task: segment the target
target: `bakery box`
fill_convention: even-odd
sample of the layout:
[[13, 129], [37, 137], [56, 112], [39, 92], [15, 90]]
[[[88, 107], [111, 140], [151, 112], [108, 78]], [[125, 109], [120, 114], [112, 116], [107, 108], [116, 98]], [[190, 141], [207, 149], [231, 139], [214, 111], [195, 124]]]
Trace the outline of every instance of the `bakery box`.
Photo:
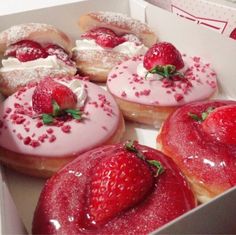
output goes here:
[[236, 40], [236, 2], [227, 0], [148, 0], [148, 2], [167, 10], [181, 17], [208, 28], [225, 35], [230, 37]]
[[[230, 99], [236, 99], [236, 85], [234, 79], [236, 77], [235, 64], [235, 57], [236, 45], [235, 41], [222, 37], [221, 35], [185, 20], [173, 14], [143, 0], [108, 0], [85, 1], [77, 2], [14, 14], [0, 16], [1, 25], [0, 30], [16, 24], [28, 22], [39, 22], [52, 24], [63, 30], [74, 39], [78, 38], [80, 34], [77, 24], [80, 15], [89, 11], [94, 11], [98, 10], [118, 12], [127, 14], [146, 22], [155, 30], [160, 40], [172, 42], [181, 51], [193, 56], [200, 56], [211, 63], [218, 75], [220, 89], [218, 97]], [[231, 189], [208, 203], [201, 205], [152, 233], [157, 234], [167, 233], [171, 234], [176, 233], [182, 234], [187, 233], [234, 233], [236, 230], [235, 218], [236, 208], [234, 201], [236, 194], [236, 189]], [[45, 180], [26, 176], [6, 169], [6, 175], [10, 191], [22, 220], [29, 233], [30, 233], [33, 214], [39, 195]], [[123, 139], [136, 139], [142, 144], [155, 148], [156, 144], [155, 140], [157, 135], [158, 129], [138, 124], [127, 122], [126, 134]], [[5, 198], [6, 202], [9, 199]], [[14, 214], [16, 212], [10, 211]], [[5, 208], [10, 210], [11, 208]]]

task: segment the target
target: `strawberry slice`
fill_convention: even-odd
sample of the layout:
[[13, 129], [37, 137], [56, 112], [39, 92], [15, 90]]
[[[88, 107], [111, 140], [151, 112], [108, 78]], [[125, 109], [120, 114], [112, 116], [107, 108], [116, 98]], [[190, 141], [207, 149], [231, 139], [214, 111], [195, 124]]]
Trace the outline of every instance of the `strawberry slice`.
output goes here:
[[208, 115], [206, 119], [202, 122], [202, 127], [205, 132], [206, 133], [211, 136], [215, 139], [223, 143], [228, 144], [236, 144], [236, 105], [228, 105], [230, 106], [225, 106], [217, 108]]
[[53, 44], [50, 44], [48, 45], [44, 48], [46, 52], [50, 55], [54, 55], [59, 59], [66, 63], [66, 64], [70, 66], [74, 66], [75, 65], [73, 61], [72, 61], [70, 57], [64, 49], [57, 45]]
[[33, 41], [27, 40], [23, 40], [9, 46], [6, 51], [4, 55], [7, 56], [11, 56], [16, 57], [19, 61], [24, 62], [34, 60], [40, 58], [46, 58], [48, 55], [39, 43]]
[[176, 70], [178, 70], [184, 67], [184, 63], [182, 57], [180, 53], [171, 43], [165, 42], [161, 42], [153, 45], [145, 54], [143, 64], [146, 69], [151, 73], [156, 73], [161, 75], [164, 77], [171, 77], [171, 75], [175, 75]]
[[99, 46], [106, 48], [113, 48], [122, 43], [126, 41], [127, 40], [123, 37], [120, 37], [115, 34], [112, 30], [106, 28], [102, 28], [102, 27], [100, 28], [96, 28], [89, 31], [81, 35], [81, 38], [92, 39], [94, 39]]
[[133, 206], [142, 200], [152, 188], [154, 180], [152, 171], [148, 164], [139, 158], [133, 153], [123, 151], [117, 155], [107, 159], [104, 159], [97, 165], [91, 181], [89, 212], [89, 217], [93, 224], [103, 224], [121, 212]]
[[67, 109], [71, 109], [75, 108], [77, 102], [77, 98], [70, 88], [60, 83], [54, 81], [53, 79], [49, 78], [43, 78], [39, 83], [34, 91], [32, 98], [32, 103], [33, 109], [36, 113], [41, 114], [52, 114], [56, 116], [63, 110]]

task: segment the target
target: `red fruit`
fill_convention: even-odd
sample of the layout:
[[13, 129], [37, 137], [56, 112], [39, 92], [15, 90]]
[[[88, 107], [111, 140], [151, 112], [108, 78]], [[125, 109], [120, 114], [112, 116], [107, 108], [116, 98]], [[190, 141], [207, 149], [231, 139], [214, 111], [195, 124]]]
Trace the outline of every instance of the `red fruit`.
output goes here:
[[46, 58], [48, 55], [39, 43], [33, 41], [27, 40], [23, 40], [9, 46], [5, 53], [6, 56], [11, 56], [16, 57], [19, 61], [24, 62], [34, 60], [40, 58]]
[[235, 40], [236, 40], [236, 28], [231, 32], [230, 37], [231, 38]]
[[64, 49], [57, 45], [53, 44], [49, 44], [45, 49], [46, 52], [50, 55], [54, 55], [59, 59], [66, 63], [67, 65], [72, 66], [74, 65], [74, 63], [70, 58], [70, 57]]
[[53, 102], [56, 102], [59, 106], [61, 111], [62, 110], [67, 109], [71, 109], [75, 108], [77, 102], [77, 98], [75, 94], [73, 93], [71, 89], [64, 85], [57, 82], [56, 82], [50, 78], [46, 78], [42, 80], [41, 80], [35, 89], [32, 97], [32, 101], [33, 109], [36, 113], [40, 114], [44, 113], [48, 114], [52, 114], [53, 112]]
[[223, 143], [230, 144], [236, 144], [236, 105], [228, 105], [230, 106], [225, 106], [217, 108], [209, 114], [207, 118], [203, 121], [202, 126], [204, 131], [215, 139], [216, 139]]
[[152, 69], [158, 65], [164, 66], [167, 65], [174, 65], [176, 68], [178, 70], [184, 67], [184, 63], [182, 57], [180, 53], [171, 43], [165, 42], [161, 42], [153, 45], [146, 53], [144, 57], [143, 65], [147, 70], [151, 70]]
[[114, 156], [102, 160], [96, 167], [91, 179], [90, 197], [89, 204], [89, 217], [90, 223], [99, 225], [105, 223], [110, 219], [116, 216], [121, 212], [133, 206], [144, 199], [147, 194], [152, 188], [154, 181], [153, 172], [147, 163], [143, 160], [137, 157], [134, 153], [128, 152], [125, 150]]
[[105, 28], [95, 28], [97, 29], [93, 29], [81, 35], [81, 38], [94, 39], [98, 45], [108, 48], [113, 48], [118, 45], [126, 41], [126, 39], [122, 37], [118, 37], [112, 30]]

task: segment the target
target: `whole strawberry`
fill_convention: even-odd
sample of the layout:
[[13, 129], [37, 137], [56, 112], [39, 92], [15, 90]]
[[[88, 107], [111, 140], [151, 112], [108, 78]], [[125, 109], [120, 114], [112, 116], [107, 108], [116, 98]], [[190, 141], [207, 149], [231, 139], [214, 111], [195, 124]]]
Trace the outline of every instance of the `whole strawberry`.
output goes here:
[[91, 179], [89, 207], [88, 212], [90, 223], [98, 226], [105, 223], [109, 220], [116, 216], [121, 212], [130, 208], [145, 199], [145, 197], [150, 191], [154, 185], [154, 177], [157, 176], [151, 166], [153, 165], [158, 168], [158, 176], [162, 171], [160, 163], [156, 161], [147, 161], [142, 153], [137, 150], [133, 144], [126, 144], [123, 150], [119, 152], [115, 155], [104, 159], [96, 165]]
[[180, 53], [171, 43], [165, 42], [161, 42], [153, 45], [145, 54], [143, 64], [145, 69], [146, 68], [149, 72], [150, 73], [156, 73], [168, 78], [177, 74], [175, 74], [177, 70], [179, 70], [184, 67], [184, 63], [182, 57]]
[[[35, 89], [32, 98], [32, 102], [33, 110], [38, 114], [43, 114], [43, 119], [44, 123], [50, 123], [53, 121], [53, 117], [59, 116], [64, 114], [67, 113], [71, 113], [71, 114], [74, 118], [79, 119], [79, 118], [80, 117], [76, 118], [76, 114], [80, 115], [78, 114], [79, 110], [73, 110], [76, 108], [77, 98], [76, 96], [71, 89], [66, 86], [62, 84], [57, 82], [50, 78], [43, 78], [45, 79], [41, 80]], [[78, 111], [77, 113], [75, 112]]]
[[214, 109], [206, 118], [202, 123], [202, 127], [204, 131], [215, 139], [216, 139], [221, 142], [227, 144], [236, 144], [236, 106], [234, 105], [228, 105], [230, 106], [225, 106]]

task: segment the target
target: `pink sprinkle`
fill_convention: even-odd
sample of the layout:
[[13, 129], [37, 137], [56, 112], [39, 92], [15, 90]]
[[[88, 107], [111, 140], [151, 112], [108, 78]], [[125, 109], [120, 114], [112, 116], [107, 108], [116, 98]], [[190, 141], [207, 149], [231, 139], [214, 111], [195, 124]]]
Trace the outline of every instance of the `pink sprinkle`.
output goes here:
[[53, 136], [50, 136], [49, 141], [50, 143], [55, 141], [56, 140], [56, 136], [55, 135], [51, 135]]
[[122, 97], [126, 97], [127, 95], [125, 91], [124, 90], [121, 94]]
[[193, 61], [197, 63], [201, 62], [200, 61], [200, 57], [195, 57], [197, 56], [193, 57]]
[[45, 131], [49, 134], [52, 134], [53, 133], [53, 129], [51, 128], [50, 128]]
[[183, 95], [181, 94], [176, 93], [174, 96], [175, 100], [178, 102], [183, 99]]
[[25, 145], [29, 145], [31, 141], [31, 139], [28, 135], [27, 137], [25, 137], [23, 141]]
[[111, 78], [116, 78], [117, 76], [117, 74], [113, 74], [112, 73]]
[[36, 127], [39, 128], [43, 126], [43, 122], [39, 121], [38, 123], [37, 121]]
[[12, 109], [8, 107], [6, 110], [6, 113], [10, 113], [12, 110]]
[[30, 128], [26, 127], [24, 128], [26, 132], [29, 132], [30, 130]]
[[16, 124], [22, 124], [26, 119], [24, 117], [18, 116], [16, 120], [15, 119]]
[[69, 125], [64, 125], [66, 126], [62, 126], [61, 129], [64, 133], [70, 133], [71, 129], [71, 126]]
[[139, 92], [135, 92], [135, 96], [138, 97], [139, 97]]
[[20, 141], [21, 140], [23, 139], [22, 135], [19, 133], [18, 132], [17, 137]]
[[35, 148], [36, 147], [40, 146], [40, 142], [36, 140], [32, 140], [30, 144], [31, 146]]

